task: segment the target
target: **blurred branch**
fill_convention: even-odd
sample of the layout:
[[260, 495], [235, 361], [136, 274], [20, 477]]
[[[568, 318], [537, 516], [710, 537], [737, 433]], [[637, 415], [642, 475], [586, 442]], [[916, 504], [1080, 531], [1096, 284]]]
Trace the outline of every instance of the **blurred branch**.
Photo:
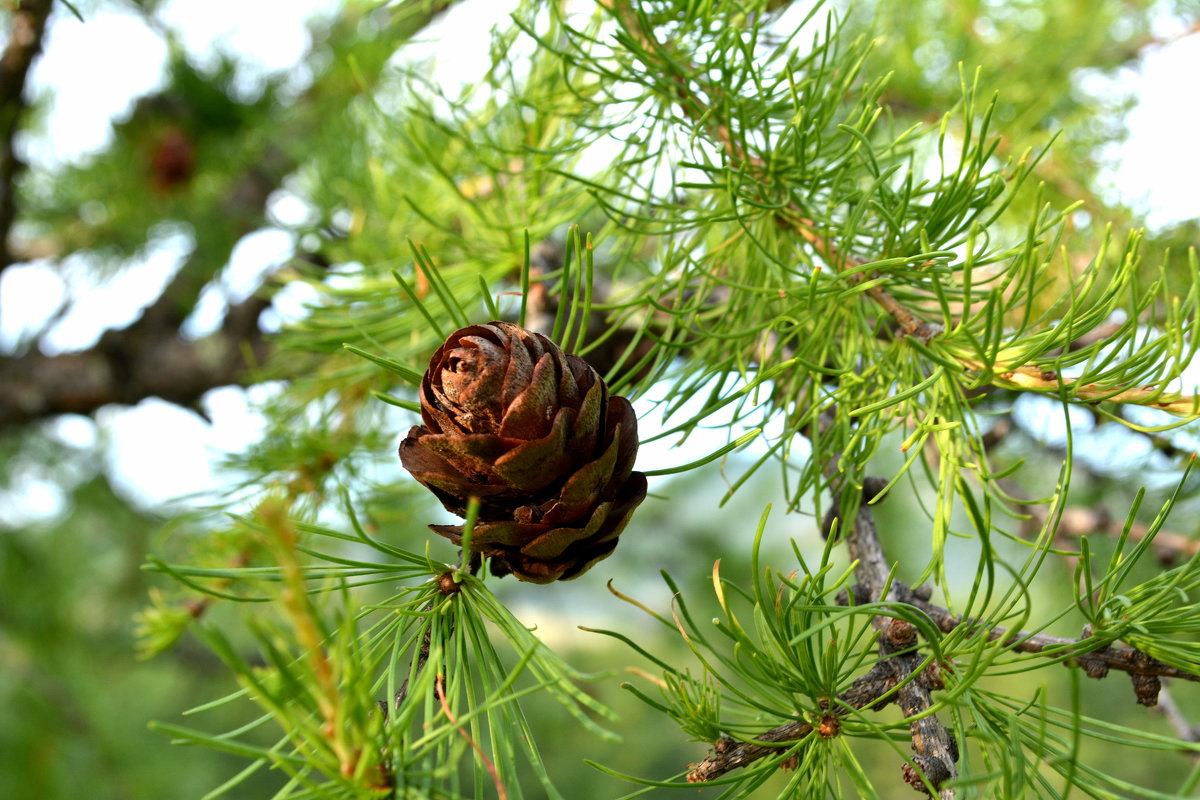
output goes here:
[[[1187, 718], [1183, 711], [1174, 700], [1168, 688], [1164, 686], [1160, 692], [1159, 703], [1154, 710], [1163, 716], [1171, 726], [1178, 738], [1187, 742], [1200, 742], [1200, 725], [1194, 725]], [[1200, 762], [1200, 754], [1193, 752], [1188, 752], [1189, 758], [1194, 763]]]
[[180, 336], [178, 313], [174, 300], [168, 291], [146, 310], [140, 319], [124, 329], [107, 331], [95, 346], [85, 351], [49, 356], [34, 350], [16, 358], [0, 359], [0, 428], [24, 424], [46, 416], [67, 413], [88, 414], [109, 403], [133, 404], [154, 396], [186, 406], [192, 405], [207, 391], [225, 385], [247, 383], [255, 365], [266, 358], [269, 348], [258, 325], [259, 314], [269, 305], [269, 300], [254, 296], [230, 308], [220, 329], [207, 337], [189, 342]]
[[[198, 248], [156, 301], [130, 327], [105, 332], [96, 345], [87, 350], [49, 356], [34, 349], [20, 356], [0, 357], [0, 429], [63, 413], [88, 414], [109, 403], [134, 404], [153, 396], [189, 407], [208, 391], [219, 386], [249, 383], [255, 368], [267, 358], [271, 349], [258, 325], [259, 314], [270, 305], [269, 297], [255, 296], [231, 307], [219, 331], [194, 342], [181, 337], [180, 328], [197, 298], [229, 256], [219, 248]], [[8, 161], [0, 151], [0, 268], [9, 263], [10, 254], [3, 244], [11, 220], [12, 176], [19, 165], [11, 155], [11, 137], [23, 104], [22, 91], [27, 66], [40, 47], [42, 29], [53, 0], [25, 0], [13, 14], [13, 35], [0, 63], [0, 117], [6, 126]], [[267, 141], [253, 163], [236, 175], [214, 211], [238, 237], [261, 226], [267, 218], [266, 209], [271, 195], [299, 165], [283, 141]], [[394, 6], [386, 23], [389, 40], [398, 46], [451, 6], [454, 0], [408, 0]], [[301, 140], [305, 125], [320, 126], [318, 101], [338, 86], [335, 75], [325, 82], [317, 81], [296, 103], [312, 110], [313, 119], [291, 125], [290, 140]], [[342, 20], [348, 29], [357, 30], [357, 9]], [[387, 61], [381, 57], [372, 69], [382, 69]]]
[[[1060, 516], [1053, 534], [1057, 542], [1068, 547], [1075, 547], [1068, 542], [1090, 535], [1101, 534], [1117, 538], [1125, 534], [1126, 520], [1113, 516], [1104, 504], [1096, 504], [1089, 506], [1068, 505]], [[1177, 532], [1158, 530], [1154, 535], [1153, 547], [1160, 564], [1167, 565], [1200, 552], [1200, 540]], [[1032, 541], [1048, 522], [1048, 513], [1044, 506], [1034, 503], [1019, 503], [1018, 510], [1027, 517], [1020, 524], [1020, 533]], [[994, 418], [993, 427], [983, 435], [981, 441], [988, 452], [1018, 429], [1018, 423], [1011, 414], [1004, 414]], [[1168, 458], [1183, 456], [1186, 452], [1170, 438], [1154, 432], [1129, 428], [1130, 432], [1149, 441], [1154, 448]], [[1143, 523], [1131, 522], [1128, 526], [1128, 538], [1133, 541], [1140, 541], [1150, 535], [1150, 527]], [[1037, 445], [1049, 451], [1065, 451], [1062, 447], [1039, 440]], [[1081, 460], [1080, 467], [1096, 475], [1102, 474]], [[1006, 491], [1012, 498], [1021, 495], [1013, 484]], [[1028, 437], [1038, 439], [1032, 432], [1025, 432]]]
[[[267, 358], [269, 347], [257, 323], [260, 313], [271, 304], [268, 297], [253, 296], [229, 308], [220, 330], [200, 340], [187, 340], [179, 333], [187, 314], [210, 275], [192, 265], [209, 254], [194, 252], [154, 303], [145, 309], [141, 317], [126, 328], [106, 331], [95, 346], [85, 351], [46, 355], [34, 348], [23, 355], [0, 359], [0, 429], [63, 413], [88, 414], [112, 402], [133, 405], [151, 396], [189, 407], [208, 391], [224, 385], [248, 383], [252, 370]], [[262, 218], [267, 200], [295, 164], [271, 148], [262, 162], [239, 177], [223, 206], [228, 220], [249, 230]]]
[[41, 51], [46, 23], [53, 6], [53, 0], [22, 0], [11, 12], [11, 22], [8, 43], [0, 59], [0, 272], [13, 262], [8, 243], [8, 237], [17, 213], [15, 182], [25, 165], [14, 153], [14, 138], [29, 106], [24, 92], [31, 63]]
[[[1126, 523], [1123, 519], [1112, 516], [1104, 506], [1070, 506], [1065, 509], [1054, 534], [1059, 540], [1076, 539], [1089, 535], [1102, 534], [1119, 537], [1124, 533]], [[1153, 546], [1160, 563], [1168, 564], [1200, 552], [1200, 541], [1175, 532], [1159, 531], [1154, 536]], [[1046, 524], [1047, 512], [1042, 506], [1028, 505], [1021, 509], [1031, 516], [1022, 526], [1023, 532], [1039, 530]], [[1149, 534], [1149, 527], [1141, 523], [1132, 523], [1129, 527], [1129, 540], [1140, 541]]]

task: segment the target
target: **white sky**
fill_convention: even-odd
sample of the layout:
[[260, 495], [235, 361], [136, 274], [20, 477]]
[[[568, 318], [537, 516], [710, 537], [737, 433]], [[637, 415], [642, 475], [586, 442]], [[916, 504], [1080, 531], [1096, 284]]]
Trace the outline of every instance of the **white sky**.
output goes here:
[[1147, 221], [1150, 226], [1159, 227], [1200, 216], [1200, 148], [1200, 85], [1200, 36], [1200, 31], [1162, 46], [1149, 48], [1144, 52], [1136, 82], [1136, 93], [1140, 101], [1128, 117], [1129, 141], [1120, 151], [1120, 163], [1114, 178], [1123, 196], [1148, 210]]
[[[22, 146], [35, 168], [77, 159], [103, 148], [110, 134], [110, 121], [129, 113], [136, 98], [161, 86], [167, 50], [160, 36], [135, 15], [109, 7], [85, 10], [85, 23], [59, 9], [51, 25], [44, 54], [32, 73], [33, 88], [54, 95], [43, 124], [54, 135], [22, 138]], [[212, 469], [218, 454], [239, 448], [261, 432], [261, 419], [251, 410], [245, 391], [228, 387], [211, 393], [205, 402], [212, 426], [191, 412], [152, 399], [134, 408], [108, 408], [96, 417], [115, 482], [139, 502], [155, 507], [182, 494], [219, 490], [221, 481]], [[1123, 196], [1144, 202], [1153, 226], [1200, 216], [1200, 148], [1195, 147], [1200, 126], [1200, 104], [1195, 102], [1200, 66], [1200, 34], [1145, 51], [1140, 71], [1132, 78], [1140, 102], [1129, 118], [1131, 138], [1122, 148], [1113, 178]], [[182, 44], [201, 63], [220, 50], [235, 52], [248, 67], [244, 78], [252, 83], [266, 74], [296, 68], [310, 42], [304, 21], [314, 14], [330, 14], [341, 5], [337, 0], [173, 0], [165, 5], [161, 18], [180, 35]], [[103, 328], [128, 324], [157, 294], [175, 264], [186, 255], [185, 244], [168, 236], [151, 249], [147, 260], [104, 285], [82, 284], [89, 293], [86, 306], [70, 311], [49, 334], [44, 348], [52, 352], [89, 346]], [[35, 329], [67, 300], [68, 285], [46, 266], [33, 264], [9, 268], [0, 279], [0, 349], [10, 349], [23, 335]], [[450, 54], [439, 66], [465, 76], [479, 75], [487, 65], [489, 27], [503, 20], [511, 3], [489, 0], [461, 5], [426, 34], [428, 55]], [[236, 248], [230, 273], [239, 284], [264, 264], [278, 263], [293, 247], [288, 233], [271, 229], [251, 234]], [[57, 513], [64, 500], [48, 476], [28, 475], [14, 489], [31, 517]], [[222, 297], [204, 297], [190, 333], [199, 335], [220, 317]], [[55, 427], [66, 440], [85, 444], [97, 435], [84, 420], [66, 419]], [[645, 469], [674, 465], [679, 457], [663, 444], [645, 449], [638, 462]], [[457, 43], [452, 49], [440, 45], [439, 36], [452, 31]], [[226, 292], [236, 296], [240, 286], [229, 285]], [[285, 197], [279, 213], [288, 214]]]

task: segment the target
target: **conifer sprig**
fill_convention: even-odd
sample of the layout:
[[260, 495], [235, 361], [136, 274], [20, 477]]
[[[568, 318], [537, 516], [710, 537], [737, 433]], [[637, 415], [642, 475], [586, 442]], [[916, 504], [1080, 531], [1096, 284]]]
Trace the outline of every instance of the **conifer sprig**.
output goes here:
[[[888, 77], [871, 71], [873, 42], [819, 9], [784, 17], [776, 4], [604, 1], [594, 11], [527, 1], [494, 40], [490, 73], [460, 95], [431, 84], [420, 66], [397, 59], [397, 69], [342, 122], [370, 147], [313, 166], [312, 194], [324, 206], [345, 211], [347, 236], [329, 238], [334, 274], [308, 276], [312, 308], [278, 337], [299, 365], [274, 406], [276, 419], [305, 421], [297, 435], [284, 425], [246, 464], [298, 463], [286, 484], [298, 520], [259, 514], [234, 523], [246, 538], [281, 536], [295, 546], [265, 548], [275, 560], [202, 568], [154, 563], [212, 600], [249, 600], [273, 612], [250, 625], [267, 666], [258, 670], [206, 620], [214, 647], [286, 737], [273, 747], [176, 729], [181, 739], [229, 749], [287, 773], [286, 797], [352, 796], [377, 789], [452, 796], [519, 793], [526, 765], [538, 791], [557, 797], [520, 701], [546, 692], [585, 730], [600, 709], [480, 578], [388, 542], [411, 540], [424, 526], [395, 487], [373, 487], [341, 457], [412, 423], [429, 354], [450, 331], [500, 317], [547, 336], [595, 362], [612, 389], [680, 444], [679, 468], [649, 471], [652, 478], [696, 469], [756, 440], [758, 459], [732, 478], [725, 500], [762, 464], [779, 463], [789, 509], [826, 517], [823, 549], [797, 546], [795, 572], [760, 563], [756, 541], [750, 576], [713, 568], [714, 625], [691, 590], [666, 577], [674, 608], [650, 613], [694, 659], [660, 656], [629, 629], [601, 631], [649, 658], [659, 694], [632, 688], [685, 737], [710, 743], [713, 752], [669, 781], [631, 777], [646, 787], [719, 780], [740, 799], [776, 780], [781, 796], [875, 795], [871, 775], [855, 748], [882, 742], [906, 768], [903, 780], [941, 796], [1160, 796], [1080, 757], [1080, 739], [1151, 750], [1196, 746], [1087, 716], [1077, 689], [1065, 708], [1036, 687], [1018, 698], [996, 688], [1006, 676], [1077, 665], [1089, 676], [1123, 671], [1136, 678], [1131, 703], [1156, 698], [1160, 677], [1196, 677], [1197, 558], [1148, 576], [1154, 538], [1174, 501], [1135, 539], [1140, 497], [1103, 569], [1090, 538], [1065, 554], [1056, 537], [1075, 466], [1069, 437], [1060, 471], [1045, 479], [1029, 541], [1011, 523], [1031, 505], [1005, 482], [1019, 465], [1001, 462], [988, 438], [986, 416], [1016, 392], [1034, 392], [1114, 417], [1133, 404], [1175, 414], [1182, 425], [1200, 416], [1199, 400], [1181, 382], [1195, 352], [1200, 269], [1189, 256], [1188, 283], [1142, 262], [1140, 236], [1108, 235], [1083, 255], [1069, 229], [1073, 209], [1046, 203], [1036, 170], [1048, 150], [1002, 150], [993, 76], [962, 71], [958, 97], [933, 122], [906, 122], [888, 106]], [[904, 529], [918, 529], [929, 560], [898, 562], [881, 497], [913, 495]], [[1047, 611], [1039, 600], [1048, 564], [1075, 558], [1074, 603]], [[346, 515], [353, 533], [304, 522], [327, 510], [328, 485], [346, 479], [355, 491]], [[366, 533], [349, 510], [356, 502], [395, 512], [385, 534]], [[726, 445], [691, 452], [688, 436], [706, 426], [720, 426]], [[1064, 618], [1084, 618], [1086, 636], [1051, 634]]]

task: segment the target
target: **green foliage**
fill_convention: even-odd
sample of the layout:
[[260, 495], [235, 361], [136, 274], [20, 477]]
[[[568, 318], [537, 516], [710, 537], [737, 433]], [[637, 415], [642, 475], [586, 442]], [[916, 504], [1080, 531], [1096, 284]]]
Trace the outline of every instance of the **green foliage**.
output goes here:
[[[757, 562], [767, 513], [763, 514], [755, 542], [750, 586], [745, 587], [722, 578], [714, 569], [712, 582], [720, 614], [710, 621], [693, 612], [680, 588], [664, 573], [674, 599], [670, 620], [637, 604], [682, 638], [697, 660], [701, 678], [677, 661], [669, 662], [633, 645], [662, 672], [657, 699], [631, 684], [625, 687], [675, 721], [682, 731], [707, 742], [717, 740], [721, 731], [748, 742], [775, 726], [806, 721], [804, 734], [777, 744], [773, 754], [725, 779], [730, 796], [748, 796], [782, 768], [796, 770], [780, 795], [844, 797], [872, 784], [873, 776], [856, 755], [859, 740], [886, 742], [899, 760], [910, 757], [905, 745], [910, 719], [880, 720], [877, 708], [847, 707], [847, 689], [880, 658], [865, 645], [872, 641], [871, 622], [875, 616], [906, 621], [918, 629], [928, 650], [922, 669], [936, 664], [945, 689], [927, 713], [949, 714], [959, 746], [971, 753], [952, 785], [965, 796], [1058, 797], [1057, 783], [1038, 767], [1043, 764], [1092, 797], [1168, 797], [1134, 784], [1102, 766], [1080, 763], [1081, 738], [1150, 751], [1200, 750], [1170, 737], [1113, 724], [1081, 713], [1077, 671], [1069, 709], [1055, 707], [1044, 693], [1012, 694], [994, 688], [996, 676], [1026, 675], [1045, 666], [1052, 652], [1014, 659], [991, 635], [992, 624], [1006, 615], [977, 616], [984, 623], [944, 635], [935, 622], [912, 605], [880, 603], [848, 606], [836, 596], [849, 583], [849, 572], [835, 572], [827, 548], [818, 569], [812, 570], [797, 550], [798, 571], [784, 575]], [[1136, 641], [1164, 644], [1172, 618], [1195, 620], [1198, 609], [1191, 601], [1176, 614], [1159, 603], [1138, 606], [1158, 629]], [[1118, 638], [1135, 641], [1123, 632], [1105, 631], [1092, 638], [1060, 648], [1064, 658], [1103, 648]], [[1179, 574], [1195, 568], [1191, 565], [1166, 573], [1162, 582], [1178, 586]], [[624, 776], [649, 786], [692, 786], [686, 782], [671, 784]], [[1193, 653], [1179, 662], [1195, 668]], [[900, 687], [881, 695], [882, 706]], [[840, 716], [834, 728], [830, 709]], [[619, 633], [603, 632], [629, 642]]]
[[[133, 662], [135, 635], [132, 614], [144, 601], [148, 586], [138, 568], [162, 520], [133, 511], [102, 478], [82, 482], [68, 498], [73, 508], [58, 524], [4, 531], [0, 539], [0, 703], [10, 721], [0, 733], [0, 795], [7, 797], [68, 797], [87, 785], [89, 795], [99, 798], [176, 796], [181, 787], [213, 786], [241, 767], [236, 760], [214, 751], [193, 752], [185, 759], [160, 758], [163, 739], [146, 728], [149, 719], [174, 716], [183, 708], [235, 687], [228, 674], [209, 652], [187, 640], [155, 661]], [[213, 723], [233, 726], [240, 717], [218, 710]], [[258, 780], [245, 787], [255, 794], [267, 793], [270, 784]], [[171, 613], [188, 613], [173, 606]]]
[[[580, 797], [587, 779], [556, 772], [569, 757], [618, 779], [595, 792], [688, 788], [686, 762], [796, 724], [765, 756], [714, 781], [707, 797], [911, 796], [895, 773], [904, 764], [929, 788], [907, 717], [888, 705], [935, 671], [942, 681], [916, 716], [939, 721], [958, 741], [957, 775], [938, 787], [961, 797], [1189, 797], [1200, 775], [1182, 760], [1200, 747], [1146, 721], [1116, 674], [1094, 687], [1078, 669], [1084, 657], [1126, 644], [1188, 676], [1199, 675], [1200, 555], [1160, 569], [1154, 538], [1195, 505], [1188, 461], [1163, 468], [1175, 493], [1116, 490], [1082, 476], [1072, 438], [1072, 411], [1169, 439], [1200, 416], [1200, 401], [1180, 387], [1196, 353], [1200, 266], [1187, 231], [1126, 231], [1130, 214], [1087, 186], [1120, 107], [1076, 92], [1080, 70], [1110, 71], [1128, 63], [1156, 13], [1147, 3], [880, 3], [846, 11], [776, 2], [604, 2], [584, 9], [526, 0], [493, 36], [488, 73], [461, 89], [444, 85], [408, 45], [449, 3], [350, 4], [314, 41], [312, 86], [290, 100], [280, 78], [249, 101], [231, 89], [232, 61], [205, 72], [176, 56], [163, 96], [141, 102], [103, 157], [30, 183], [29, 222], [68, 253], [85, 252], [119, 265], [172, 225], [191, 224], [195, 248], [177, 299], [188, 310], [245, 233], [269, 223], [267, 197], [285, 183], [314, 213], [292, 229], [305, 256], [275, 273], [264, 291], [303, 291], [308, 305], [274, 337], [275, 356], [255, 374], [279, 380], [263, 439], [228, 460], [242, 477], [220, 514], [189, 519], [146, 565], [163, 580], [136, 620], [142, 655], [168, 658], [200, 641], [238, 682], [180, 702], [196, 720], [154, 724], [174, 741], [236, 756], [240, 764], [203, 796], [347, 797]], [[644, 470], [657, 482], [610, 563], [623, 576], [611, 593], [644, 613], [589, 627], [613, 650], [581, 655], [608, 668], [636, 661], [626, 703], [603, 696], [612, 678], [573, 670], [522, 619], [522, 604], [577, 596], [599, 608], [601, 567], [574, 586], [514, 586], [462, 562], [424, 528], [436, 512], [398, 470], [393, 448], [419, 410], [417, 389], [431, 352], [453, 328], [497, 317], [537, 328], [596, 365], [643, 419], [643, 448], [670, 441], [674, 466]], [[997, 445], [996, 429], [1030, 393], [1055, 401], [1067, 432], [1064, 450], [1025, 464], [1033, 435]], [[1107, 494], [1130, 500], [1120, 536], [1055, 537], [1067, 509]], [[864, 518], [878, 524], [890, 588], [926, 585], [927, 595], [857, 597], [868, 557], [846, 545]], [[879, 646], [892, 621], [913, 628], [915, 667], [865, 703], [846, 699], [898, 655]], [[6, 571], [71, 583], [25, 536], [6, 542]], [[164, 175], [154, 153], [169, 132], [191, 147], [192, 168]], [[669, 742], [704, 743], [665, 767], [641, 751]], [[663, 558], [666, 599], [638, 601]], [[57, 648], [58, 633], [17, 648], [26, 661]], [[1087, 624], [1087, 637], [1023, 645]], [[750, 524], [766, 490], [779, 510]], [[28, 605], [4, 624], [32, 631]], [[886, 488], [863, 502], [863, 485], [879, 474]], [[801, 517], [827, 520], [821, 540]], [[237, 206], [250, 179], [256, 202]]]
[[[264, 766], [279, 770], [289, 777], [280, 797], [480, 796], [486, 786], [507, 786], [511, 797], [522, 796], [514, 778], [523, 767], [532, 770], [546, 796], [560, 797], [550, 781], [518, 701], [535, 691], [554, 697], [579, 726], [603, 736], [611, 736], [589, 716], [612, 714], [574, 685], [582, 677], [559, 661], [473, 576], [419, 554], [405, 551], [371, 538], [351, 516], [354, 531], [348, 534], [309, 524], [293, 528], [284, 505], [269, 500], [258, 510], [257, 519], [236, 522], [249, 538], [264, 538], [276, 565], [213, 569], [159, 564], [155, 567], [219, 598], [271, 603], [278, 616], [255, 613], [247, 621], [264, 663], [250, 664], [218, 626], [203, 626], [201, 636], [238, 677], [242, 690], [190, 712], [205, 712], [248, 698], [267, 712], [249, 725], [216, 735], [174, 725], [157, 725], [181, 744], [200, 744], [253, 759], [252, 765], [208, 797], [224, 796]], [[311, 539], [362, 545], [366, 549], [357, 559], [315, 549]], [[246, 737], [268, 722], [282, 729], [283, 738], [272, 745], [259, 745]], [[363, 588], [398, 584], [400, 592], [363, 605]], [[479, 752], [473, 772], [463, 773], [458, 765]], [[230, 585], [245, 593], [234, 599]]]

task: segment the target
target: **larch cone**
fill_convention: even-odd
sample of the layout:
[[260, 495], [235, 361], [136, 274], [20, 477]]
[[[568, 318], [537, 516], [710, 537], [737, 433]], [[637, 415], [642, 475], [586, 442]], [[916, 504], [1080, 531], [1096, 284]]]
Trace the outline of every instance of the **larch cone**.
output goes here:
[[[646, 476], [632, 470], [638, 446], [636, 414], [624, 397], [610, 396], [603, 378], [582, 358], [566, 354], [545, 336], [502, 321], [457, 329], [434, 353], [420, 389], [423, 425], [413, 427], [398, 450], [403, 466], [453, 513], [464, 517], [471, 496], [482, 502], [469, 546], [490, 560], [491, 573], [539, 583], [575, 578], [612, 553], [629, 518], [647, 494]], [[433, 531], [461, 545], [462, 525], [430, 525]]]

